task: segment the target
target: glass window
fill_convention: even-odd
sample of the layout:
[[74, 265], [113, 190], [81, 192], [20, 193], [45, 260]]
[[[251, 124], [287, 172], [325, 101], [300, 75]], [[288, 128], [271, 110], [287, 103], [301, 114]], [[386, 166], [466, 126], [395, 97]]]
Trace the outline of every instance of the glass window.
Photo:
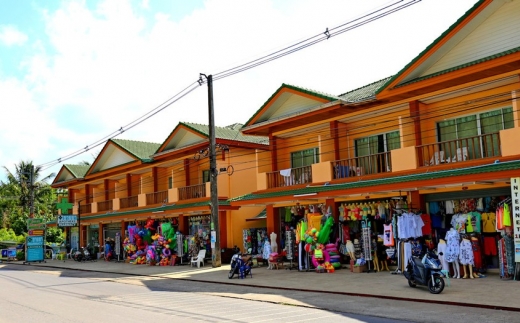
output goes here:
[[318, 148], [310, 148], [312, 149], [308, 149], [291, 153], [291, 168], [296, 168], [300, 167], [309, 166], [315, 163], [319, 162], [319, 158], [318, 154], [319, 152]]
[[395, 131], [357, 139], [355, 140], [356, 160], [356, 167], [360, 168], [359, 171], [365, 174], [372, 174], [390, 171], [390, 163], [387, 159], [387, 154], [382, 154], [392, 150], [400, 148], [400, 135], [399, 131]]
[[[455, 160], [460, 159], [460, 152], [467, 155], [469, 159], [495, 156], [499, 156], [498, 131], [514, 127], [512, 108], [508, 107], [482, 113], [439, 122], [437, 127], [439, 142], [443, 142], [439, 148], [447, 154], [448, 158]], [[466, 157], [462, 156], [465, 160]]]
[[168, 177], [168, 188], [171, 189], [173, 188], [173, 179], [172, 177]]

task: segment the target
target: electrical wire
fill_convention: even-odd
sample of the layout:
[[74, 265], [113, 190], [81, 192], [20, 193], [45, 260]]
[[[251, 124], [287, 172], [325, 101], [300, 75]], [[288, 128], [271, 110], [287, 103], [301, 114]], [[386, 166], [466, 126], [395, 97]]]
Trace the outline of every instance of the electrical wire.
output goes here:
[[[422, 0], [413, 0], [402, 5], [395, 7], [396, 3], [397, 4], [405, 0], [400, 0], [389, 5], [337, 26], [327, 30], [325, 35], [321, 34], [316, 35], [280, 50], [244, 64], [239, 65], [233, 68], [215, 74], [214, 80], [222, 79], [266, 63], [313, 45], [317, 43], [345, 32], [359, 27], [370, 22], [374, 21], [408, 7], [421, 1]], [[57, 159], [39, 165], [44, 170], [59, 164], [64, 161], [72, 158], [101, 145], [107, 141], [136, 126], [163, 110], [183, 97], [195, 89], [188, 90], [193, 84], [198, 83], [199, 86], [207, 82], [200, 78], [157, 107], [126, 125], [89, 145], [70, 154]], [[319, 39], [306, 43], [311, 40], [320, 37]], [[176, 96], [180, 96], [177, 100], [173, 100]], [[183, 94], [184, 90], [188, 92]], [[357, 24], [350, 25], [355, 22]]]

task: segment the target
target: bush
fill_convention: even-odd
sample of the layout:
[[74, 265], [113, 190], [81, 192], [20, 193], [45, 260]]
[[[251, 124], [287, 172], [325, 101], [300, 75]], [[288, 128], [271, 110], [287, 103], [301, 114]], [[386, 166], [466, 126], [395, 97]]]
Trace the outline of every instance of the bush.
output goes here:
[[16, 255], [16, 259], [20, 261], [23, 260], [25, 260], [25, 252], [23, 251], [17, 251]]

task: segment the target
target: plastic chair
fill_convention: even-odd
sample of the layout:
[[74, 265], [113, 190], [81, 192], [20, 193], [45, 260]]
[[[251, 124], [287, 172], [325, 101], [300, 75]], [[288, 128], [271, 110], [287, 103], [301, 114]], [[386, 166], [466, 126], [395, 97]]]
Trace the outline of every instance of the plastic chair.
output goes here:
[[204, 267], [204, 259], [206, 254], [206, 250], [205, 249], [201, 249], [203, 250], [200, 250], [197, 256], [198, 257], [192, 257], [191, 260], [191, 264], [193, 267], [193, 264], [197, 264], [197, 267], [200, 268], [200, 266], [201, 262]]

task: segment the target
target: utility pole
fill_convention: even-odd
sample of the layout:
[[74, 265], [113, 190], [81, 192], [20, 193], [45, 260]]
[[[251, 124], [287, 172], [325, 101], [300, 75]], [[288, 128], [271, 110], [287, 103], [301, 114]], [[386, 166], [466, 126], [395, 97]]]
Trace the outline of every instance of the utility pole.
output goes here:
[[204, 74], [200, 74], [206, 78], [208, 86], [208, 102], [209, 124], [209, 150], [210, 170], [211, 220], [211, 234], [212, 256], [212, 267], [221, 267], [221, 262], [220, 235], [219, 220], [217, 179], [218, 173], [216, 162], [216, 140], [214, 118], [213, 93], [213, 88], [212, 75], [207, 76]]

